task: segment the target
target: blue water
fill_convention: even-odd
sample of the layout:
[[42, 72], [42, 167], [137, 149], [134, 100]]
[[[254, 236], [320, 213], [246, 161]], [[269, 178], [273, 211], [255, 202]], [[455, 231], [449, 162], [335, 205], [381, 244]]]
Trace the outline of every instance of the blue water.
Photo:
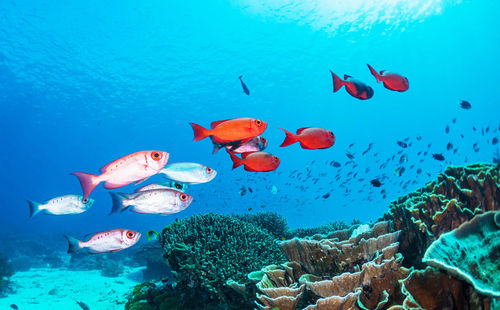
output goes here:
[[[375, 220], [385, 212], [390, 201], [422, 186], [448, 165], [459, 165], [480, 161], [491, 162], [498, 145], [492, 146], [491, 140], [498, 132], [500, 111], [498, 98], [500, 41], [498, 14], [500, 3], [491, 1], [413, 1], [411, 5], [399, 0], [355, 1], [350, 2], [278, 0], [261, 3], [253, 0], [229, 1], [31, 1], [0, 1], [0, 160], [1, 166], [0, 229], [4, 235], [53, 233], [77, 235], [121, 227], [144, 232], [150, 229], [160, 229], [174, 219], [207, 212], [226, 214], [265, 211], [274, 211], [286, 217], [291, 227], [314, 226], [337, 220], [359, 219], [364, 222]], [[81, 193], [80, 186], [72, 171], [96, 173], [101, 166], [132, 152], [151, 149], [170, 152], [170, 162], [189, 161], [203, 163], [217, 170], [219, 175], [210, 183], [191, 186], [188, 192], [196, 199], [186, 211], [170, 216], [143, 215], [130, 212], [109, 216], [112, 201], [101, 184], [91, 195], [96, 201], [88, 212], [78, 215], [56, 217], [40, 214], [29, 220], [26, 199], [44, 201], [59, 195]], [[231, 170], [232, 163], [224, 151], [212, 156], [210, 141], [193, 142], [189, 121], [206, 126], [212, 121], [237, 117], [255, 117], [269, 123], [264, 135], [270, 142], [267, 151], [279, 156], [281, 164], [277, 171], [266, 173], [251, 173], [239, 168]], [[305, 126], [325, 127], [333, 131], [337, 139], [333, 147], [326, 150], [303, 150], [297, 145], [279, 148], [285, 136], [278, 126], [292, 131]], [[376, 93], [371, 100], [361, 101], [349, 96], [343, 89], [333, 95], [329, 68], [341, 76], [349, 74], [371, 85]], [[396, 71], [410, 78], [410, 90], [404, 93], [391, 92], [375, 82], [366, 66], [368, 62], [378, 70]], [[404, 150], [408, 157], [402, 177], [395, 175], [401, 148], [395, 143], [408, 137], [413, 146]], [[347, 164], [346, 150], [351, 143], [357, 168]], [[370, 186], [369, 180], [386, 175], [379, 189]], [[242, 93], [239, 74], [250, 88], [250, 97]], [[460, 99], [472, 103], [471, 111], [459, 108]], [[443, 162], [433, 160], [431, 153], [442, 153], [447, 159]], [[332, 160], [343, 163], [341, 170], [324, 163]], [[296, 169], [311, 176], [299, 179], [291, 172]], [[383, 169], [378, 166], [395, 154], [396, 158]], [[456, 154], [445, 149], [450, 141], [458, 150]], [[252, 188], [253, 193], [239, 194], [242, 186]], [[416, 156], [431, 143], [428, 156]], [[372, 141], [374, 148], [364, 156], [360, 155]], [[118, 190], [124, 192], [133, 191], [133, 185]], [[480, 150], [474, 153], [472, 146], [476, 141]], [[491, 130], [483, 135], [480, 131], [488, 126]], [[271, 186], [276, 186], [278, 194], [271, 193]], [[62, 236], [60, 248], [67, 247]], [[401, 183], [412, 182], [404, 189]], [[379, 192], [386, 189], [386, 198]], [[320, 198], [330, 192], [330, 198]]]

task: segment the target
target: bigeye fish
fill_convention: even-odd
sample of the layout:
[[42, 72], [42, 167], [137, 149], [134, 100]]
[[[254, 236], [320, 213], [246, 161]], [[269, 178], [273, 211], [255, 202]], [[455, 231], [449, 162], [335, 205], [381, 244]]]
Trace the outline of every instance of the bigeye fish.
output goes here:
[[268, 145], [268, 141], [263, 137], [257, 136], [246, 142], [242, 140], [224, 143], [213, 143], [214, 148], [213, 149], [213, 154], [216, 154], [221, 148], [225, 147], [227, 151], [239, 154], [246, 152], [250, 152], [261, 151], [265, 149]]
[[151, 190], [160, 189], [173, 189], [178, 190], [184, 192], [187, 190], [188, 186], [189, 185], [173, 181], [166, 181], [168, 182], [155, 183], [149, 184], [135, 189], [134, 193]]
[[379, 73], [372, 67], [368, 63], [367, 66], [374, 77], [375, 77], [378, 83], [382, 80], [384, 87], [390, 90], [401, 92], [403, 92], [409, 89], [409, 82], [407, 78], [397, 73], [391, 72], [384, 70]]
[[194, 123], [190, 123], [194, 133], [194, 141], [198, 141], [211, 136], [213, 143], [223, 143], [241, 140], [245, 142], [263, 133], [267, 127], [267, 123], [258, 119], [248, 118], [235, 118], [237, 119], [232, 119], [217, 121], [211, 123], [211, 129], [207, 129]]
[[352, 96], [358, 99], [363, 100], [369, 99], [373, 96], [374, 92], [372, 88], [366, 84], [360, 81], [355, 79], [348, 75], [344, 75], [344, 81], [330, 70], [332, 76], [333, 82], [333, 92], [337, 92], [342, 86], [345, 86], [347, 92]]
[[158, 173], [164, 167], [168, 160], [169, 156], [168, 152], [158, 151], [142, 151], [133, 153], [116, 160], [106, 165], [100, 169], [103, 174], [96, 175], [80, 172], [71, 173], [79, 179], [83, 192], [83, 199], [86, 200], [95, 187], [100, 183], [105, 181], [104, 188], [109, 189], [115, 189], [135, 182], [137, 184]]
[[188, 207], [192, 201], [193, 197], [180, 191], [172, 189], [154, 189], [156, 190], [141, 191], [129, 195], [127, 194], [110, 192], [112, 200], [112, 209], [110, 213], [122, 212], [128, 209], [133, 212], [147, 214], [157, 214], [166, 215], [180, 212]]
[[104, 231], [92, 235], [88, 241], [81, 241], [73, 237], [67, 235], [65, 236], [68, 241], [68, 253], [74, 253], [82, 249], [87, 249], [88, 253], [94, 254], [116, 252], [132, 246], [137, 243], [141, 236], [141, 233], [126, 229], [112, 229], [114, 230]]
[[297, 129], [296, 134], [294, 134], [284, 129], [280, 128], [285, 132], [286, 136], [284, 141], [279, 147], [283, 147], [299, 142], [301, 147], [304, 149], [324, 149], [329, 148], [334, 145], [335, 141], [335, 136], [332, 131], [326, 129], [315, 127], [306, 127]]
[[233, 162], [232, 170], [244, 164], [244, 168], [246, 171], [259, 172], [267, 172], [272, 171], [277, 169], [280, 164], [280, 160], [277, 156], [264, 152], [252, 152], [242, 153], [242, 158], [237, 157], [237, 156], [230, 152], [228, 152]]
[[28, 201], [30, 209], [30, 218], [37, 214], [41, 212], [52, 215], [60, 215], [77, 214], [82, 213], [88, 210], [93, 204], [94, 200], [92, 199], [88, 199], [84, 202], [82, 196], [78, 195], [64, 195], [49, 200], [44, 203], [40, 203], [29, 200]]
[[173, 163], [165, 166], [159, 173], [164, 174], [168, 178], [175, 181], [185, 183], [192, 184], [196, 184], [205, 183], [211, 181], [218, 173], [213, 169], [204, 165], [196, 163]]

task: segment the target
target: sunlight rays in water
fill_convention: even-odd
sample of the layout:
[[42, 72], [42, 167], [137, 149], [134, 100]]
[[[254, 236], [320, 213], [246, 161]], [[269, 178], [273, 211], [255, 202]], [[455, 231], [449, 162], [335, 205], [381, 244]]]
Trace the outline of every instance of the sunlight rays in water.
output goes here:
[[385, 29], [404, 28], [409, 22], [418, 22], [430, 16], [440, 14], [447, 5], [453, 3], [457, 3], [461, 1], [437, 0], [346, 0], [342, 1], [336, 0], [271, 0], [267, 1], [245, 0], [233, 0], [234, 5], [251, 14], [285, 23], [291, 22], [301, 25], [307, 25], [316, 30], [322, 30], [326, 32], [349, 31], [369, 30], [376, 25], [384, 25]]

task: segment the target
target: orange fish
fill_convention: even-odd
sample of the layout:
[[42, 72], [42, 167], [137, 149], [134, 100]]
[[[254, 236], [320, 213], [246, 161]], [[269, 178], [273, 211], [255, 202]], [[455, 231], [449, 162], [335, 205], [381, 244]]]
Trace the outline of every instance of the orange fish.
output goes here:
[[265, 152], [246, 152], [241, 154], [242, 158], [241, 159], [235, 155], [231, 152], [228, 152], [233, 162], [232, 170], [244, 164], [244, 168], [246, 171], [259, 172], [265, 172], [272, 171], [277, 169], [280, 163], [280, 159], [276, 156]]
[[304, 128], [297, 129], [296, 134], [294, 134], [284, 129], [280, 128], [285, 132], [286, 136], [285, 141], [279, 146], [283, 147], [299, 142], [303, 149], [325, 149], [330, 147], [334, 145], [335, 141], [335, 135], [330, 131], [322, 128], [314, 127], [306, 127]]
[[207, 129], [194, 123], [190, 123], [194, 132], [194, 141], [198, 141], [211, 136], [213, 143], [225, 143], [234, 141], [243, 140], [242, 144], [263, 133], [267, 127], [267, 123], [257, 119], [249, 118], [237, 118], [235, 119], [224, 120], [213, 122], [211, 124], [211, 129]]
[[342, 86], [345, 86], [347, 92], [352, 96], [358, 99], [363, 100], [369, 99], [373, 96], [374, 92], [372, 88], [366, 84], [360, 81], [355, 79], [348, 75], [344, 75], [344, 81], [330, 70], [333, 80], [333, 85], [334, 87], [333, 92], [337, 92]]
[[135, 182], [137, 184], [158, 173], [167, 163], [169, 156], [168, 152], [158, 151], [142, 151], [130, 154], [114, 161], [101, 168], [102, 174], [96, 175], [80, 172], [71, 173], [79, 179], [84, 194], [82, 201], [85, 202], [90, 194], [97, 185], [102, 182], [106, 182], [103, 188], [110, 189], [115, 189]]
[[390, 90], [401, 92], [403, 92], [409, 89], [409, 82], [407, 78], [399, 74], [387, 71], [386, 70], [380, 71], [380, 74], [375, 71], [368, 63], [367, 66], [374, 77], [375, 77], [378, 83], [382, 80], [384, 87]]

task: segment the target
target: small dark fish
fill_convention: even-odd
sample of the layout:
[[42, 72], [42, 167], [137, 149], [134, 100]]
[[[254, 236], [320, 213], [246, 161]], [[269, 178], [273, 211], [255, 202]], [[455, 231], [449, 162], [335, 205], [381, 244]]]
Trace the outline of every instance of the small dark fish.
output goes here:
[[84, 303], [84, 302], [77, 301], [75, 300], [76, 303], [84, 310], [90, 310], [89, 306]]
[[330, 193], [327, 193], [323, 195], [322, 198], [326, 199], [330, 197]]
[[337, 167], [335, 168], [341, 167], [341, 164], [340, 163], [335, 161], [333, 164], [333, 167]]
[[399, 164], [405, 163], [404, 162], [408, 161], [408, 157], [407, 154], [404, 154], [400, 157]]
[[458, 149], [454, 149], [453, 154], [456, 154], [458, 151]]
[[467, 109], [467, 110], [471, 108], [471, 105], [468, 101], [462, 100], [460, 103], [461, 108], [463, 109]]
[[421, 136], [417, 136], [416, 140], [417, 138], [417, 141], [421, 141], [422, 139], [422, 137]]
[[369, 182], [375, 187], [379, 187], [383, 184], [377, 179], [374, 179]]
[[447, 125], [445, 129], [445, 133], [448, 134], [450, 130], [449, 126]]
[[437, 160], [440, 161], [444, 161], [445, 159], [443, 155], [439, 153], [434, 153], [436, 154], [432, 154], [432, 157]]
[[248, 208], [248, 211], [250, 211], [254, 208], [249, 207], [251, 208]]
[[16, 310], [19, 309], [17, 305], [15, 304], [11, 304], [10, 306], [11, 308]]
[[461, 133], [460, 135], [463, 140], [464, 137], [463, 133], [462, 135]]
[[487, 126], [485, 130], [486, 133], [488, 133], [490, 129], [490, 126]]
[[349, 152], [346, 152], [346, 156], [350, 159], [354, 159], [354, 155]]
[[408, 144], [407, 146], [407, 143], [401, 141], [397, 141], [397, 143], [400, 147], [405, 148], [407, 148]]
[[419, 167], [416, 172], [418, 173], [416, 174], [420, 174], [422, 171], [421, 167], [420, 169]]
[[349, 145], [349, 149], [350, 148], [355, 145], [354, 144], [354, 143], [353, 143]]
[[401, 167], [398, 172], [399, 172], [399, 176], [403, 176], [402, 175], [405, 171], [406, 170], [405, 167]]
[[446, 149], [449, 150], [451, 150], [453, 147], [453, 145], [450, 141], [447, 145]]
[[243, 92], [247, 95], [251, 94], [250, 93], [250, 92], [247, 86], [246, 85], [242, 80], [242, 76], [241, 75], [237, 78], [240, 80], [243, 90]]
[[474, 126], [472, 127], [473, 131], [476, 131], [476, 127]]
[[249, 192], [252, 193], [253, 193], [253, 191], [249, 186], [248, 188]]
[[403, 140], [406, 142], [408, 142], [410, 138], [408, 137]]
[[456, 119], [455, 117], [452, 121], [453, 125], [454, 124], [456, 123]]
[[473, 147], [474, 149], [477, 148], [478, 144], [477, 142], [473, 144]]
[[494, 137], [491, 142], [492, 145], [496, 145], [498, 142], [499, 141], [497, 137]]

